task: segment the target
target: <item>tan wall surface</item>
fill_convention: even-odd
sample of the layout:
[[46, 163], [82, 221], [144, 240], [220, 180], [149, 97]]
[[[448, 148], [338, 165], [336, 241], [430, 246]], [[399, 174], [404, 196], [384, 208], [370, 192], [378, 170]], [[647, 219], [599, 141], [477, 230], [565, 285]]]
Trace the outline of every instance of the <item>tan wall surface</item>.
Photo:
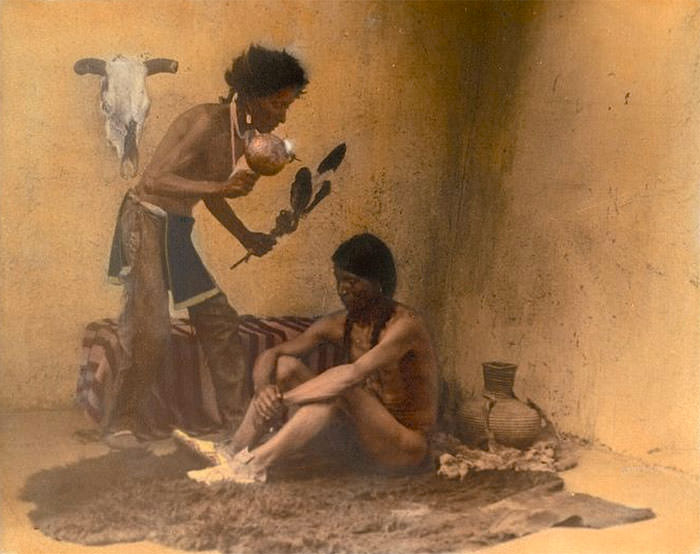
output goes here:
[[[425, 310], [436, 293], [434, 263], [437, 250], [431, 246], [433, 210], [442, 191], [435, 185], [449, 179], [458, 136], [444, 133], [457, 103], [459, 58], [450, 56], [461, 44], [460, 4], [347, 2], [101, 1], [8, 1], [2, 2], [1, 56], [2, 208], [0, 216], [0, 326], [1, 409], [53, 408], [71, 404], [77, 373], [82, 328], [90, 320], [118, 315], [120, 291], [104, 278], [111, 235], [121, 197], [130, 184], [119, 177], [116, 155], [106, 140], [98, 103], [99, 77], [75, 75], [71, 67], [79, 57], [147, 54], [179, 60], [179, 72], [148, 77], [152, 104], [140, 147], [142, 161], [147, 161], [172, 118], [196, 103], [214, 101], [227, 90], [222, 75], [230, 60], [252, 41], [289, 48], [306, 62], [311, 81], [307, 93], [293, 106], [281, 135], [295, 139], [299, 158], [314, 165], [340, 140], [348, 142], [347, 158], [334, 180], [335, 191], [273, 253], [230, 272], [228, 268], [245, 250], [203, 209], [197, 209], [196, 239], [206, 262], [235, 307], [243, 314], [317, 314], [338, 307], [328, 259], [340, 241], [359, 231], [372, 230], [395, 247], [402, 279], [398, 294]], [[298, 164], [274, 178], [263, 180], [249, 197], [232, 202], [241, 218], [254, 230], [270, 230], [279, 210], [288, 206], [288, 190]]]
[[[472, 391], [480, 388], [480, 362], [500, 358], [520, 364], [516, 391], [540, 404], [565, 431], [600, 440], [614, 449], [697, 470], [700, 313], [698, 276], [699, 78], [698, 72], [700, 20], [697, 3], [581, 2], [509, 7], [507, 19], [519, 18], [528, 30], [522, 35], [500, 23], [488, 30], [493, 62], [476, 78], [483, 93], [475, 92], [476, 112], [471, 141], [465, 145], [462, 199], [455, 211], [456, 229], [446, 315], [441, 340], [451, 355], [448, 365]], [[499, 69], [500, 61], [515, 59], [515, 50], [522, 58]]]
[[[130, 184], [119, 177], [116, 156], [106, 142], [98, 102], [99, 78], [74, 75], [72, 65], [79, 57], [145, 53], [180, 60], [179, 73], [153, 76], [147, 80], [153, 104], [139, 150], [146, 162], [173, 116], [196, 103], [215, 100], [225, 92], [223, 69], [250, 41], [288, 47], [305, 61], [312, 81], [305, 96], [292, 107], [282, 134], [295, 139], [303, 162], [314, 163], [341, 139], [348, 143], [348, 156], [334, 180], [333, 195], [270, 255], [231, 271], [227, 270], [244, 251], [202, 208], [197, 210], [196, 240], [209, 267], [239, 312], [262, 314], [318, 314], [338, 306], [327, 260], [340, 239], [367, 229], [387, 239], [397, 254], [400, 282], [397, 297], [418, 306], [433, 326], [443, 367], [469, 391], [480, 388], [480, 362], [502, 358], [520, 364], [516, 390], [543, 405], [563, 430], [602, 441], [616, 449], [674, 464], [678, 453], [697, 454], [699, 272], [698, 265], [698, 68], [700, 19], [695, 3], [667, 2], [494, 3], [275, 1], [3, 1], [0, 32], [0, 155], [0, 410], [69, 406], [77, 375], [82, 327], [92, 319], [118, 315], [120, 290], [105, 281], [108, 248], [119, 201]], [[231, 205], [252, 228], [267, 231], [286, 202], [295, 166]]]

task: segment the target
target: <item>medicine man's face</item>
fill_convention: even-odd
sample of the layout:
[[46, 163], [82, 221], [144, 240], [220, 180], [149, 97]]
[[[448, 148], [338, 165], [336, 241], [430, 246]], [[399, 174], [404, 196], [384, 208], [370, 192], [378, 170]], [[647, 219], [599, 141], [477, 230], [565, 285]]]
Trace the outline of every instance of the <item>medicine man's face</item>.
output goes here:
[[346, 308], [351, 313], [358, 313], [372, 305], [381, 295], [381, 287], [378, 283], [342, 269], [336, 266], [334, 270], [337, 286], [337, 291], [341, 301]]
[[297, 97], [299, 93], [298, 87], [288, 87], [270, 95], [251, 99], [247, 103], [248, 111], [251, 117], [252, 123], [256, 130], [262, 133], [268, 133], [275, 129], [278, 125], [285, 122], [287, 110]]

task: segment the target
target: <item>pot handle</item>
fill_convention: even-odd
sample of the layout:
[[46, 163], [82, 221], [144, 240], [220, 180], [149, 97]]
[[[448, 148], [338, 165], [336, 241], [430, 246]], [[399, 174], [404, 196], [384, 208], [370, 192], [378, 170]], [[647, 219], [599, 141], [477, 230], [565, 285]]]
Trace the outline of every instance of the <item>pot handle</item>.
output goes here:
[[483, 405], [483, 415], [488, 447], [489, 452], [495, 452], [496, 448], [496, 441], [495, 436], [490, 427], [489, 420], [491, 411], [496, 402], [495, 396], [487, 393], [483, 394], [485, 401]]

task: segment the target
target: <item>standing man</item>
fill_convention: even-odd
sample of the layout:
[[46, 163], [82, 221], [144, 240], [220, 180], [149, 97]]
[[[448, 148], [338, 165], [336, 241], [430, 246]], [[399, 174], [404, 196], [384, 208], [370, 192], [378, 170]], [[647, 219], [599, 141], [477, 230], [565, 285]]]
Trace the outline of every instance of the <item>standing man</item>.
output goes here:
[[[176, 429], [174, 438], [212, 463], [214, 467], [187, 473], [193, 479], [207, 483], [225, 480], [245, 483], [265, 481], [268, 468], [274, 463], [282, 462], [313, 439], [342, 413], [349, 421], [361, 449], [378, 465], [389, 470], [402, 470], [420, 467], [428, 452], [427, 435], [435, 423], [437, 410], [437, 376], [435, 356], [425, 323], [411, 308], [393, 300], [396, 278], [393, 256], [387, 246], [374, 235], [362, 233], [341, 244], [332, 257], [338, 293], [345, 309], [319, 319], [300, 335], [261, 354], [254, 367], [256, 394], [241, 425], [228, 446], [192, 438]], [[346, 361], [317, 375], [299, 359], [323, 342], [335, 343], [344, 350]], [[281, 418], [290, 407], [296, 411], [272, 438], [260, 445], [259, 440], [272, 421]]]
[[162, 396], [173, 373], [168, 291], [171, 291], [176, 309], [187, 308], [211, 371], [219, 412], [225, 426], [231, 428], [240, 423], [249, 398], [250, 387], [238, 335], [238, 316], [203, 264], [191, 241], [192, 208], [201, 200], [218, 221], [248, 250], [259, 257], [269, 251], [276, 241], [270, 235], [250, 231], [229, 206], [227, 199], [248, 195], [260, 176], [248, 169], [243, 156], [246, 138], [257, 132], [268, 133], [285, 121], [287, 110], [308, 83], [305, 71], [294, 57], [285, 52], [252, 45], [236, 59], [224, 76], [230, 88], [229, 96], [219, 104], [199, 104], [176, 118], [167, 131], [137, 185], [127, 193], [120, 210], [110, 261], [109, 275], [124, 285], [125, 299], [119, 322], [119, 333], [124, 362], [118, 369], [114, 386], [107, 396], [104, 425], [107, 432], [147, 439], [169, 434], [169, 426], [182, 420], [172, 402]]

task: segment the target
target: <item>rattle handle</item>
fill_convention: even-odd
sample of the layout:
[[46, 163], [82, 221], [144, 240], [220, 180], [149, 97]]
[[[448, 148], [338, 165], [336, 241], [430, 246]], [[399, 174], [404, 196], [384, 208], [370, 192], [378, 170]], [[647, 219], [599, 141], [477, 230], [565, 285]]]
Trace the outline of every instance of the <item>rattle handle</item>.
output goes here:
[[248, 251], [246, 254], [231, 266], [230, 269], [234, 269], [235, 268], [239, 265], [244, 262], [247, 262], [248, 260], [252, 255], [252, 251]]

